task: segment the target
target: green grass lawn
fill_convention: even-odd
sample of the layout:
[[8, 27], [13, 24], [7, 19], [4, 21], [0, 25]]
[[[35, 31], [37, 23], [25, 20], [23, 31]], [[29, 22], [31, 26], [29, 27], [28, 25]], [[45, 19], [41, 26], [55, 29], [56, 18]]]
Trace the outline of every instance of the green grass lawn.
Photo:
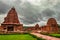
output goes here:
[[60, 34], [56, 33], [58, 34], [54, 33], [49, 33], [41, 32], [41, 34], [54, 37], [60, 38]]
[[21, 34], [17, 35], [0, 35], [0, 40], [37, 40], [37, 38], [35, 38], [32, 36], [28, 34]]
[[54, 37], [60, 38], [60, 34], [47, 34]]

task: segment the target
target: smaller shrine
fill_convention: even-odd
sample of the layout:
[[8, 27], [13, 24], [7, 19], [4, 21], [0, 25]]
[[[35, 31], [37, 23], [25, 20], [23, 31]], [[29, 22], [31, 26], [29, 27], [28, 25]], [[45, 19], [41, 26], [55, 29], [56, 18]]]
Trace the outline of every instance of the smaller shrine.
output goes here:
[[48, 25], [43, 26], [39, 29], [41, 29], [41, 31], [51, 33], [58, 33], [58, 25], [55, 19], [53, 18], [49, 18], [47, 24]]
[[47, 28], [48, 26], [47, 31], [52, 32], [53, 32], [57, 33], [58, 31], [58, 25], [56, 21], [57, 20], [53, 18], [49, 18], [51, 19], [48, 19], [47, 26]]

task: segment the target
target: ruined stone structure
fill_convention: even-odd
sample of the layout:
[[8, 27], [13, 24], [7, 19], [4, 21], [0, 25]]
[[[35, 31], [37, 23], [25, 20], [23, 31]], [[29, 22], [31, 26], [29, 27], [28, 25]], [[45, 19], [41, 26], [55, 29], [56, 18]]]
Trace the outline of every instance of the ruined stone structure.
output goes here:
[[39, 24], [36, 24], [35, 26], [35, 30], [39, 30]]
[[55, 19], [54, 18], [50, 18], [49, 20], [48, 18], [47, 27], [50, 27], [46, 29], [48, 30], [46, 31], [52, 32], [56, 32], [54, 33], [58, 32], [58, 25]]
[[27, 27], [26, 31], [27, 30], [28, 31], [33, 31], [40, 30], [39, 27], [39, 25], [37, 23], [35, 26]]
[[10, 31], [16, 32], [24, 30], [23, 29], [23, 24], [19, 24], [21, 23], [19, 22], [17, 13], [14, 7], [12, 8], [11, 9], [8, 13], [6, 17], [5, 16], [4, 21], [1, 25], [1, 30], [3, 31], [7, 31], [5, 32]]
[[49, 33], [57, 33], [58, 31], [58, 25], [55, 19], [53, 18], [49, 18], [51, 19], [48, 19], [47, 25], [42, 27], [41, 28], [42, 31], [45, 31]]

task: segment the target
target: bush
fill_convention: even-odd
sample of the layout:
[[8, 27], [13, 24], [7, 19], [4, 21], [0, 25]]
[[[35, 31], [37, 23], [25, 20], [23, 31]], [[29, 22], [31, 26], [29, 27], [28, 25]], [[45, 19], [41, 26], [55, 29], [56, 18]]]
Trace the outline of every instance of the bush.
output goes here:
[[60, 34], [49, 34], [49, 36], [51, 36], [55, 37], [60, 38]]
[[52, 33], [51, 34], [46, 32], [41, 32], [41, 34], [49, 36], [60, 38], [60, 34], [56, 34]]
[[10, 33], [0, 33], [0, 35], [14, 35], [25, 34], [29, 34], [27, 33], [22, 33], [16, 32], [12, 32]]
[[60, 34], [60, 31], [58, 31], [58, 34]]

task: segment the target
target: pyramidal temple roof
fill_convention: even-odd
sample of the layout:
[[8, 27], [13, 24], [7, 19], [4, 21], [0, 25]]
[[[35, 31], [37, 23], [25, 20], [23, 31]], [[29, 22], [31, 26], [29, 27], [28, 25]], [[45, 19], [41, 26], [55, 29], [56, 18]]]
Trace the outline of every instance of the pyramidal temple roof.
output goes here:
[[19, 22], [17, 13], [14, 7], [12, 7], [5, 18], [3, 24], [5, 23], [6, 24], [19, 24], [21, 22]]

